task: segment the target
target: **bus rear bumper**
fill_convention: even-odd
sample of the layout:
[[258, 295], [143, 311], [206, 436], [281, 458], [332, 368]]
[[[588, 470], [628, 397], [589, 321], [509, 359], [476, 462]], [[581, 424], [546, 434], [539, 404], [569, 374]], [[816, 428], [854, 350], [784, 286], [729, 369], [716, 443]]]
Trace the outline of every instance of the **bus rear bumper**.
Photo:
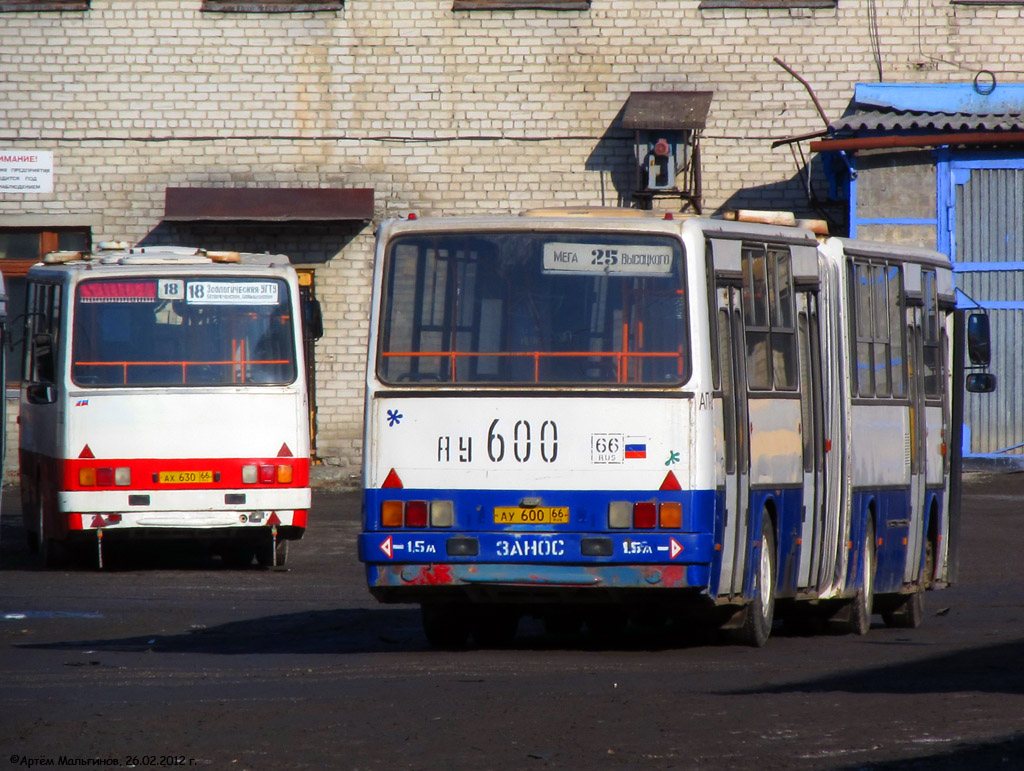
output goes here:
[[447, 563], [417, 564], [372, 564], [367, 564], [367, 579], [371, 593], [381, 602], [427, 602], [445, 600], [489, 601], [500, 600], [531, 602], [545, 601], [604, 602], [624, 593], [640, 593], [650, 600], [667, 590], [706, 590], [711, 568], [706, 564], [660, 564], [638, 565], [595, 564], [587, 565], [545, 564], [469, 564]]
[[271, 511], [166, 511], [70, 513], [66, 515], [69, 535], [83, 534], [102, 530], [105, 537], [183, 538], [246, 537], [257, 536], [260, 530], [269, 534], [276, 526], [278, 540], [296, 540], [303, 536], [307, 522], [307, 511], [296, 509]]

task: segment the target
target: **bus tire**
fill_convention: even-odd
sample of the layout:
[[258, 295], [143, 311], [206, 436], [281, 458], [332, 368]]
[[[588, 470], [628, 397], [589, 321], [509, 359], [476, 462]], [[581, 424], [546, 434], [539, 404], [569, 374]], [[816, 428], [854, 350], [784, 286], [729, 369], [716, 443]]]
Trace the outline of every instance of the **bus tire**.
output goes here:
[[770, 637], [774, 620], [776, 577], [776, 560], [774, 530], [767, 512], [763, 512], [760, 545], [758, 551], [757, 567], [754, 574], [754, 597], [745, 609], [743, 623], [734, 631], [737, 642], [754, 647], [763, 647]]
[[36, 542], [35, 552], [41, 565], [46, 568], [57, 568], [64, 567], [68, 560], [67, 549], [63, 543], [51, 538], [47, 532], [45, 520], [45, 506], [43, 497], [40, 492], [35, 504]]
[[[33, 485], [24, 477], [21, 482], [21, 500], [22, 522], [26, 545], [31, 554], [38, 555], [39, 543], [39, 530], [40, 520], [38, 514], [38, 507], [33, 494]], [[34, 489], [39, 490], [39, 483], [37, 479]]]
[[935, 552], [933, 542], [928, 538], [925, 547], [925, 558], [918, 584], [914, 591], [910, 594], [900, 596], [896, 606], [881, 614], [886, 625], [893, 628], [904, 628], [911, 629], [919, 627], [924, 619], [924, 595], [934, 575], [934, 558]]
[[470, 630], [470, 625], [467, 610], [463, 605], [458, 603], [445, 604], [423, 603], [421, 607], [421, 619], [424, 632], [428, 642], [433, 648], [448, 650], [458, 650], [465, 647]]
[[844, 631], [861, 636], [867, 634], [871, 625], [871, 617], [873, 610], [873, 587], [876, 569], [875, 550], [875, 531], [873, 519], [869, 517], [866, 529], [862, 555], [862, 585], [857, 591], [850, 603], [848, 619]]

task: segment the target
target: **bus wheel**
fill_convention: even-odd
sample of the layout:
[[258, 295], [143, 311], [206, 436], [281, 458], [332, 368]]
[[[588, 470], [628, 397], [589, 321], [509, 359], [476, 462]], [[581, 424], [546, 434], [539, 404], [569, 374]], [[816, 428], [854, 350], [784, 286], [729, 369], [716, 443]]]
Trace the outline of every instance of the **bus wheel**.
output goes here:
[[261, 542], [256, 550], [256, 559], [259, 566], [264, 568], [281, 567], [285, 566], [287, 562], [288, 552], [288, 540], [280, 539], [276, 541], [276, 547], [273, 539], [269, 537]]
[[34, 555], [39, 552], [40, 522], [37, 505], [29, 495], [25, 485], [23, 487], [21, 500], [23, 513], [22, 518], [26, 544], [30, 552]]
[[925, 545], [925, 560], [918, 586], [913, 593], [900, 596], [895, 607], [882, 613], [883, 620], [887, 626], [895, 628], [918, 628], [924, 620], [924, 594], [934, 574], [934, 557], [935, 553], [932, 541], [928, 539]]
[[35, 551], [38, 556], [41, 565], [47, 568], [56, 568], [63, 567], [67, 561], [67, 551], [63, 543], [48, 537], [45, 525], [45, 509], [42, 494], [36, 502], [36, 546]]
[[865, 539], [863, 544], [862, 559], [863, 585], [857, 592], [854, 598], [850, 601], [849, 612], [845, 625], [845, 632], [864, 636], [870, 629], [873, 606], [873, 588], [876, 567], [875, 552], [875, 531], [873, 522], [870, 518], [866, 528]]
[[481, 606], [473, 609], [471, 624], [472, 634], [478, 646], [485, 648], [499, 648], [509, 646], [516, 636], [519, 622], [519, 614], [511, 608], [499, 606]]
[[762, 529], [757, 568], [755, 572], [754, 598], [747, 607], [742, 625], [736, 630], [735, 635], [738, 642], [755, 647], [763, 647], [770, 636], [774, 619], [776, 563], [774, 533], [770, 519], [765, 511], [762, 516]]
[[456, 603], [448, 604], [425, 604], [421, 605], [421, 616], [423, 629], [429, 643], [432, 647], [440, 649], [455, 650], [464, 648], [470, 631], [467, 609], [461, 604]]

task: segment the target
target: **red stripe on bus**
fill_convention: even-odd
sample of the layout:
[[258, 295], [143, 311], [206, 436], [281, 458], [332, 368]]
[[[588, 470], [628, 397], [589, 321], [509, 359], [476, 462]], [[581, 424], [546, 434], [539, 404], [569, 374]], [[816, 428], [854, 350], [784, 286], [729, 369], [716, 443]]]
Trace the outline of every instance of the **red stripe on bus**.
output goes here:
[[[105, 458], [99, 459], [67, 459], [63, 461], [62, 489], [70, 491], [117, 490], [140, 490], [241, 489], [284, 489], [309, 487], [309, 458], [266, 458], [146, 459]], [[292, 470], [292, 481], [288, 483], [268, 483], [242, 484], [242, 470], [244, 466], [290, 466]], [[104, 484], [83, 486], [79, 481], [79, 472], [81, 468], [114, 469], [128, 467], [131, 472], [131, 480], [129, 485]], [[158, 482], [160, 472], [210, 472], [214, 477], [212, 482]], [[273, 476], [276, 481], [277, 475], [276, 469]]]

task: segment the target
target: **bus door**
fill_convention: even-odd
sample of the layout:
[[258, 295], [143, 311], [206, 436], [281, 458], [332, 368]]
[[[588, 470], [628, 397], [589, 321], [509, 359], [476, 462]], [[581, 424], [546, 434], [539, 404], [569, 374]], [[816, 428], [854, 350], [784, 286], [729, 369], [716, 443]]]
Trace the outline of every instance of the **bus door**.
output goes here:
[[904, 582], [917, 580], [918, 557], [921, 553], [923, 534], [927, 471], [926, 437], [927, 433], [927, 412], [925, 408], [925, 378], [924, 353], [922, 336], [923, 308], [911, 306], [908, 310], [909, 322], [908, 326], [909, 414], [910, 431], [908, 439], [910, 443], [910, 456], [909, 525], [906, 561], [904, 567]]
[[59, 389], [63, 374], [58, 367], [63, 334], [60, 325], [62, 314], [62, 286], [55, 283], [30, 282], [27, 291], [27, 312], [25, 318], [25, 352], [19, 417], [20, 435], [19, 461], [21, 480], [22, 512], [26, 533], [32, 546], [39, 548], [46, 559], [49, 539], [63, 537], [67, 525], [56, 516], [57, 470], [53, 460], [58, 458], [63, 450], [58, 446], [59, 428], [64, 422], [63, 399]]
[[[910, 518], [906, 560], [903, 577], [904, 583], [917, 581], [926, 532], [926, 517], [927, 489], [929, 476], [941, 478], [945, 459], [928, 447], [937, 448], [941, 442], [935, 438], [948, 428], [941, 419], [943, 410], [929, 410], [926, 403], [929, 396], [938, 397], [944, 390], [943, 327], [937, 301], [936, 273], [930, 270], [920, 270], [920, 283], [923, 305], [908, 307], [910, 422], [911, 459], [910, 466]], [[913, 270], [908, 266], [908, 284], [914, 284]], [[937, 420], [928, 421], [929, 411]]]
[[724, 522], [722, 546], [722, 571], [719, 594], [737, 595], [743, 592], [745, 557], [748, 551], [749, 453], [748, 413], [741, 297], [740, 287], [722, 286], [717, 289], [717, 324], [722, 393], [724, 458]]
[[798, 331], [800, 352], [801, 435], [803, 459], [803, 497], [798, 578], [798, 588], [817, 587], [826, 540], [824, 536], [826, 526], [825, 479], [824, 403], [822, 389], [822, 364], [817, 295], [810, 292], [799, 292], [797, 298]]

